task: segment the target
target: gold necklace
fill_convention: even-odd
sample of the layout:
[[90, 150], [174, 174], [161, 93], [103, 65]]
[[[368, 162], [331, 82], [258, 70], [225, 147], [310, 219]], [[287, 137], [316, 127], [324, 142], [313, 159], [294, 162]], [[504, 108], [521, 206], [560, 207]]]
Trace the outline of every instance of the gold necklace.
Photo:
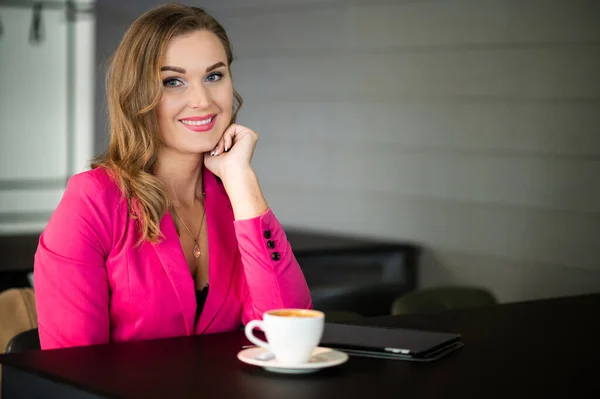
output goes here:
[[194, 236], [190, 229], [188, 227], [185, 223], [180, 217], [176, 211], [174, 207], [173, 206], [173, 211], [175, 215], [183, 225], [188, 232], [192, 238], [194, 242], [193, 251], [193, 256], [197, 259], [200, 257], [201, 253], [198, 241], [203, 225], [205, 217], [206, 210], [204, 207], [203, 215], [200, 228], [196, 236]]

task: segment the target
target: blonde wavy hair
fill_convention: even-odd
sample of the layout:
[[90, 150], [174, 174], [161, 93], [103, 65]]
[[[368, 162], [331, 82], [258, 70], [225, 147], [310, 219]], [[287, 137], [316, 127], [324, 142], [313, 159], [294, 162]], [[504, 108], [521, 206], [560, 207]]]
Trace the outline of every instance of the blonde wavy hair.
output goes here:
[[[129, 215], [138, 221], [141, 243], [147, 240], [155, 243], [161, 236], [160, 221], [170, 205], [162, 184], [152, 173], [157, 162], [157, 151], [161, 143], [155, 109], [162, 95], [162, 85], [160, 73], [161, 61], [167, 45], [172, 38], [200, 30], [210, 31], [218, 37], [224, 47], [229, 67], [233, 60], [231, 45], [225, 30], [215, 19], [200, 8], [176, 4], [166, 4], [152, 9], [135, 20], [127, 31], [113, 56], [107, 72], [106, 87], [109, 118], [110, 143], [107, 151], [92, 162], [92, 168], [102, 167], [107, 168], [119, 185], [128, 203]], [[243, 102], [241, 96], [234, 90], [234, 107], [231, 123], [235, 121]]]

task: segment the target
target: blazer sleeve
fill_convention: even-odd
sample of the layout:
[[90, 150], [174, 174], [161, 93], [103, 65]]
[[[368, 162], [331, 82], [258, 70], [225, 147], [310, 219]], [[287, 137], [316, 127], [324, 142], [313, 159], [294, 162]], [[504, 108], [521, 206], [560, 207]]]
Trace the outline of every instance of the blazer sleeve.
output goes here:
[[109, 343], [109, 287], [105, 261], [111, 246], [111, 218], [115, 210], [111, 208], [106, 190], [98, 179], [90, 173], [85, 172], [70, 178], [60, 203], [50, 219], [40, 238], [34, 261], [34, 283], [40, 340], [42, 349]]
[[242, 314], [242, 321], [245, 325], [252, 319], [260, 319], [265, 311], [280, 308], [295, 308], [312, 309], [312, 304], [310, 292], [300, 267], [293, 253], [284, 231], [270, 208], [265, 213], [255, 218], [235, 221], [234, 224], [246, 280], [246, 291], [244, 295]]

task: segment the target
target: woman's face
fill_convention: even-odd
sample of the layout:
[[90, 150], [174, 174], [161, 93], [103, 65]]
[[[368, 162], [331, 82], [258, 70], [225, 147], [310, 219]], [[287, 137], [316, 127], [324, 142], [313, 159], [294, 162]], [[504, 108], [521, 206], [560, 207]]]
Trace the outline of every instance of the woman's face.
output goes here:
[[224, 48], [217, 36], [211, 32], [203, 30], [173, 38], [168, 44], [161, 65], [161, 78], [163, 85], [163, 92], [156, 109], [158, 123], [163, 145], [180, 153], [203, 153], [213, 149], [230, 123], [232, 115], [233, 97], [233, 87], [226, 56]]

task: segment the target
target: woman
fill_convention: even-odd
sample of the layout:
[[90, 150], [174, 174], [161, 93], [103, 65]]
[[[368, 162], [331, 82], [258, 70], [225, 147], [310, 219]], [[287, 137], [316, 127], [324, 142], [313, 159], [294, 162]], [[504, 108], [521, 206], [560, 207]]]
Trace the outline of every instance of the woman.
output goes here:
[[266, 203], [250, 163], [258, 137], [252, 130], [234, 123], [242, 101], [233, 88], [230, 70], [232, 54], [227, 35], [219, 23], [201, 9], [179, 5], [166, 5], [151, 10], [136, 20], [126, 33], [115, 54], [107, 74], [107, 90], [111, 139], [108, 151], [91, 165], [93, 169], [71, 177], [61, 201], [41, 236], [35, 258], [35, 285], [40, 338], [43, 349], [196, 334], [232, 331], [272, 308], [311, 308], [312, 304], [305, 280], [281, 226]]

